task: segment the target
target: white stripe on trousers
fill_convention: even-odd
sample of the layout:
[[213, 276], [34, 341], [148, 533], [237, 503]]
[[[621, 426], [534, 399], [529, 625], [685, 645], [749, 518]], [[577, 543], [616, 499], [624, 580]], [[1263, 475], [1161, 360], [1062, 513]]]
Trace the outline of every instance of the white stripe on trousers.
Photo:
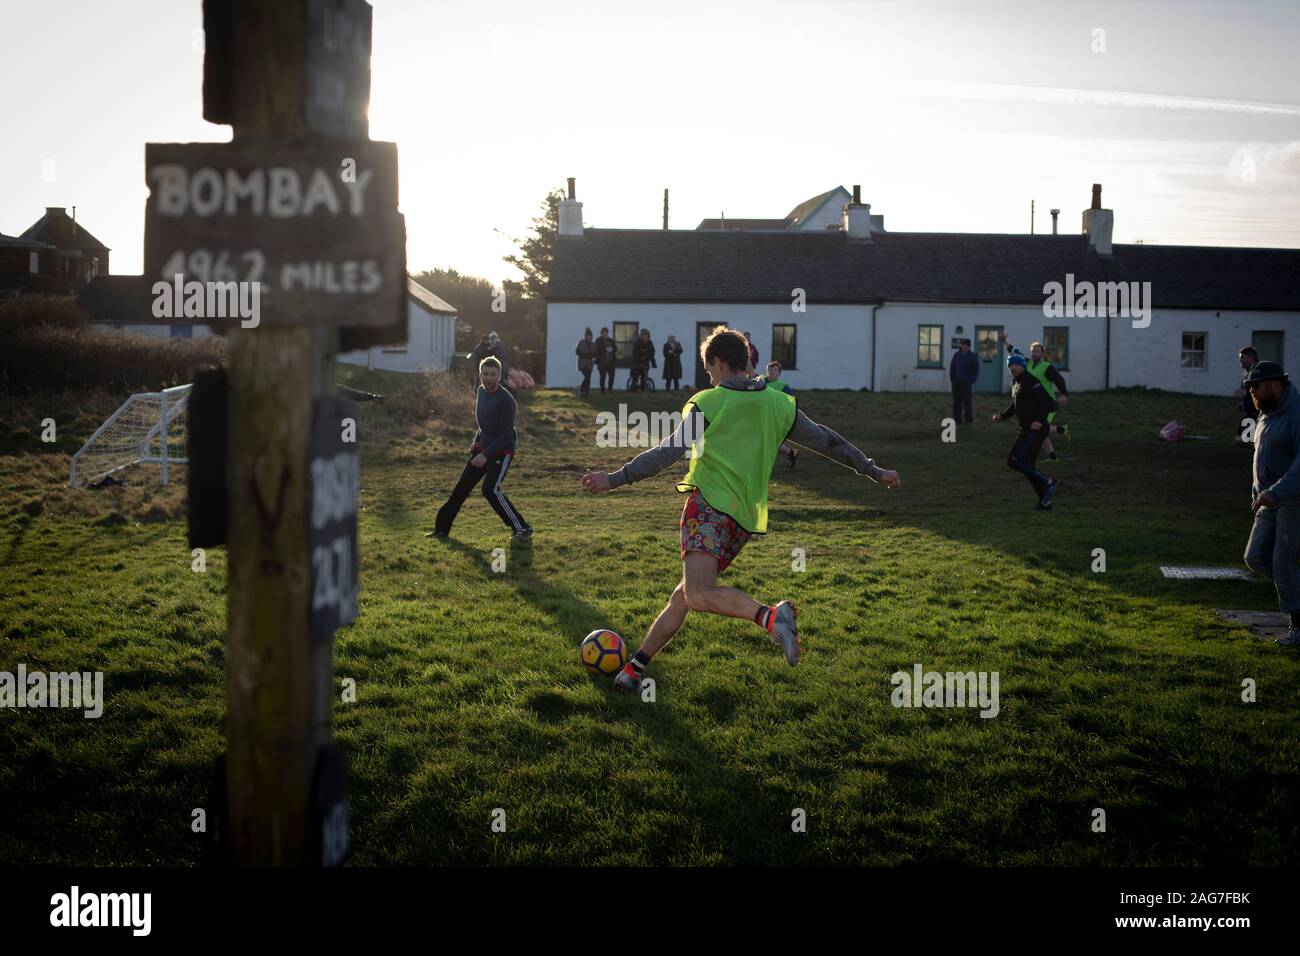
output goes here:
[[500, 485], [505, 475], [509, 465], [511, 455], [503, 455], [501, 468], [493, 487], [493, 492], [496, 496], [503, 509], [509, 516], [515, 530], [523, 530], [523, 525], [516, 511], [512, 508], [505, 495], [501, 492]]

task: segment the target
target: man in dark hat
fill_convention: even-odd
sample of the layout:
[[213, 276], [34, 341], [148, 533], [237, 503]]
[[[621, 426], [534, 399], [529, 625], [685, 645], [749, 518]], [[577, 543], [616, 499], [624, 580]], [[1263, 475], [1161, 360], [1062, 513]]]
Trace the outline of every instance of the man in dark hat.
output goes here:
[[1300, 570], [1297, 566], [1297, 555], [1300, 550], [1300, 397], [1279, 364], [1262, 360], [1251, 368], [1243, 382], [1260, 414], [1256, 428], [1251, 509], [1255, 515], [1244, 558], [1249, 568], [1274, 582], [1278, 595], [1280, 609], [1290, 614], [1288, 634], [1277, 642], [1286, 647], [1300, 647]]

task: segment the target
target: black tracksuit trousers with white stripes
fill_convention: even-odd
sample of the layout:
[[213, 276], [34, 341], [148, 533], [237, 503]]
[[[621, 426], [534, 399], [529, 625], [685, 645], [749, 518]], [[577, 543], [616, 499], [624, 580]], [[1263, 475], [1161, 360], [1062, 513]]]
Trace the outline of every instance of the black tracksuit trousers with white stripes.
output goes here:
[[527, 523], [500, 488], [514, 454], [507, 454], [500, 457], [489, 459], [484, 467], [480, 468], [467, 463], [458, 482], [447, 501], [438, 511], [435, 523], [435, 531], [444, 534], [449, 533], [460, 508], [479, 482], [483, 481], [482, 494], [512, 532], [528, 528]]

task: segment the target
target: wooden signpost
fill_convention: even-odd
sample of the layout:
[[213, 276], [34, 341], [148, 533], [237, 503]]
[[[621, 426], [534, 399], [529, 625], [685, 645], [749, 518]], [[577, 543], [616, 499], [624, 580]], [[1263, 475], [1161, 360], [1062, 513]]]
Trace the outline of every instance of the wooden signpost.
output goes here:
[[367, 141], [371, 7], [361, 0], [205, 0], [204, 118], [235, 127], [231, 144], [159, 144], [148, 146], [149, 201], [146, 230], [146, 277], [153, 282], [178, 269], [184, 282], [223, 283], [264, 281], [267, 298], [261, 324], [226, 323], [226, 534], [228, 546], [227, 747], [225, 761], [230, 858], [240, 865], [336, 864], [347, 857], [347, 803], [339, 753], [331, 744], [332, 631], [356, 612], [356, 446], [342, 441], [349, 409], [333, 400], [333, 367], [341, 326], [361, 327], [360, 335], [404, 320], [405, 242], [397, 207], [396, 153], [392, 145]]
[[[389, 326], [403, 317], [406, 288], [403, 220], [397, 210], [397, 153], [394, 144], [359, 140], [237, 140], [228, 144], [149, 144], [146, 149], [146, 178], [151, 191], [146, 207], [145, 282], [177, 284], [177, 302], [189, 298], [176, 275], [206, 287], [210, 283], [251, 283], [256, 287], [260, 324], [277, 325]], [[203, 319], [215, 325], [241, 316], [204, 314]]]

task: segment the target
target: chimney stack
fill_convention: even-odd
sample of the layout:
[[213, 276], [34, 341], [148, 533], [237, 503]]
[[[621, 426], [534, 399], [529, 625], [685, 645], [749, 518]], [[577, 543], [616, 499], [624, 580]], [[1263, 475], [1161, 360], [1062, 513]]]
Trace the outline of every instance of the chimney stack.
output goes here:
[[1101, 184], [1092, 184], [1092, 203], [1090, 208], [1083, 213], [1083, 231], [1088, 237], [1088, 248], [1104, 256], [1112, 256], [1113, 211], [1101, 207]]
[[1054, 208], [1049, 210], [1052, 218], [1052, 235], [1058, 235], [1058, 217], [1060, 212], [1060, 208]]
[[852, 201], [844, 205], [842, 213], [842, 230], [850, 240], [856, 240], [870, 242], [873, 229], [870, 211], [870, 204], [861, 203], [860, 185], [853, 185]]
[[569, 177], [567, 181], [568, 193], [567, 197], [559, 202], [559, 219], [558, 238], [582, 238], [583, 232], [582, 204], [576, 200], [576, 191], [575, 178]]

